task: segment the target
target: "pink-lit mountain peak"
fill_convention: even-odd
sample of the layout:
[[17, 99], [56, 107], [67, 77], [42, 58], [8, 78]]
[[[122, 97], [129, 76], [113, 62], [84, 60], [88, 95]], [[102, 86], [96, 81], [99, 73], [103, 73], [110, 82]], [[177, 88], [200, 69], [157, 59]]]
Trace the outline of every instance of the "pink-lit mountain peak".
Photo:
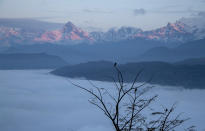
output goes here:
[[187, 41], [193, 38], [193, 34], [190, 27], [187, 25], [179, 21], [174, 22], [176, 23], [169, 23], [165, 26], [154, 30], [149, 31], [145, 31], [141, 33], [136, 34], [135, 37], [136, 38], [141, 37], [139, 38], [152, 39], [157, 40], [165, 42], [182, 42]]
[[86, 32], [76, 26], [71, 22], [67, 22], [64, 26], [62, 31], [64, 38], [64, 39], [77, 40], [87, 40], [85, 39], [89, 40], [90, 39], [89, 36], [88, 32]]
[[54, 29], [56, 30], [38, 31], [40, 32], [32, 31], [25, 31], [24, 29], [10, 28], [2, 26], [0, 26], [0, 40], [11, 41], [21, 41], [18, 43], [22, 43], [25, 39], [25, 41], [36, 42], [50, 42], [55, 43], [59, 42], [70, 43], [74, 40], [74, 43], [87, 42], [91, 42], [91, 43], [100, 41], [117, 41], [134, 39], [138, 38], [142, 39], [157, 40], [165, 42], [181, 42], [188, 41], [191, 39], [195, 39], [195, 30], [194, 30], [189, 26], [179, 21], [178, 21], [174, 23], [169, 23], [165, 26], [154, 30], [148, 31], [144, 31], [140, 29], [133, 27], [122, 27], [118, 29], [113, 29], [109, 30], [106, 32], [93, 32], [87, 33], [89, 32], [84, 31], [76, 26], [71, 22], [67, 22], [62, 28]]
[[174, 23], [168, 23], [166, 27], [165, 28], [169, 31], [173, 31], [177, 32], [186, 33], [186, 31], [185, 26], [187, 26], [183, 23], [179, 21], [178, 21]]
[[89, 35], [88, 33], [82, 30], [76, 26], [71, 22], [67, 22], [63, 27], [62, 29], [51, 31], [46, 32], [42, 34], [40, 38], [36, 38], [35, 40], [40, 41], [46, 41], [53, 42], [70, 40], [78, 41], [81, 40], [90, 40]]

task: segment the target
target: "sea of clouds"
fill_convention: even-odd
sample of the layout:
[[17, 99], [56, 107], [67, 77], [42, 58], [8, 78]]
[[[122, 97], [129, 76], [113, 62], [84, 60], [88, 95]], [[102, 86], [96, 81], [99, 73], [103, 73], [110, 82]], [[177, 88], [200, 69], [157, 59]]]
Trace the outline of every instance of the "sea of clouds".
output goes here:
[[[74, 86], [69, 82], [67, 78], [60, 77], [49, 74], [49, 70], [1, 70], [0, 73], [0, 130], [3, 131], [114, 131], [110, 121], [106, 118], [102, 112], [88, 102], [89, 94]], [[184, 112], [183, 116], [192, 118], [184, 124], [184, 128], [190, 125], [195, 125], [199, 131], [205, 129], [204, 121], [205, 123], [205, 106], [204, 102], [205, 98], [205, 90], [186, 90], [181, 88], [171, 87], [163, 87], [157, 86], [148, 93], [149, 96], [158, 94], [159, 96], [153, 108], [160, 108], [164, 106], [170, 107], [173, 104], [177, 102], [177, 112]], [[91, 87], [90, 83], [86, 80], [70, 79], [72, 82], [77, 83], [85, 87], [89, 88]], [[98, 86], [105, 88], [109, 88], [113, 86], [113, 83], [93, 81]]]

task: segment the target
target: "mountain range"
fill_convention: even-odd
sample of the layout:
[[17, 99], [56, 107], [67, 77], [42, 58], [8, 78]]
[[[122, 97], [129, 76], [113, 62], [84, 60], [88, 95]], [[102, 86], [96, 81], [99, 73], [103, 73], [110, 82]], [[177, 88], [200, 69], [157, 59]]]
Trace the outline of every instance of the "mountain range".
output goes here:
[[203, 33], [202, 28], [198, 29], [198, 28], [189, 26], [179, 21], [173, 23], [169, 23], [164, 27], [149, 31], [144, 31], [141, 29], [133, 27], [122, 27], [118, 29], [113, 28], [105, 32], [86, 32], [68, 21], [65, 25], [56, 23], [51, 23], [33, 20], [0, 19], [0, 52], [3, 53], [45, 53], [51, 55], [59, 56], [71, 64], [76, 64], [89, 61], [97, 61], [101, 60], [116, 61], [120, 63], [150, 61], [156, 61], [173, 62], [180, 61], [185, 59], [205, 57], [205, 39], [202, 37], [205, 33]]
[[[190, 41], [201, 39], [205, 36], [205, 30], [199, 29], [195, 27], [190, 26], [178, 21], [174, 23], [169, 23], [165, 26], [154, 30], [148, 31], [144, 31], [141, 29], [133, 27], [122, 27], [118, 29], [113, 28], [105, 32], [87, 32], [81, 29], [75, 25], [71, 22], [67, 22], [65, 25], [54, 23], [48, 23], [35, 20], [26, 20], [4, 19], [0, 19], [0, 38], [1, 42], [0, 45], [11, 46], [13, 43], [18, 44], [24, 44], [47, 43], [54, 43], [58, 44], [61, 43], [65, 44], [88, 43], [97, 43], [112, 42], [116, 42], [128, 40], [134, 40], [138, 39], [151, 40], [166, 43], [184, 43]], [[32, 28], [33, 24], [35, 26]], [[28, 24], [21, 24], [26, 23]]]
[[193, 28], [179, 21], [178, 21], [174, 23], [169, 23], [165, 26], [154, 30], [148, 31], [144, 31], [141, 29], [136, 28], [132, 27], [122, 27], [118, 29], [111, 29], [106, 32], [91, 32], [91, 36], [96, 40], [99, 41], [118, 41], [128, 39], [135, 39], [142, 38], [148, 40], [154, 40], [162, 42], [169, 43], [185, 42], [196, 39], [195, 34], [196, 29]]

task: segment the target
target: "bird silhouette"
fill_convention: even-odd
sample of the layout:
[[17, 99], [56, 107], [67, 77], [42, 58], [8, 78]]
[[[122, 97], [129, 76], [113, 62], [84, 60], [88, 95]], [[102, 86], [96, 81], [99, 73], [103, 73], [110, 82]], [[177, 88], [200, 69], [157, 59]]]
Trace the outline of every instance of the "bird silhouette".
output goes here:
[[137, 88], [136, 87], [134, 91], [137, 92]]
[[116, 61], [114, 64], [114, 67], [118, 66], [117, 65]]

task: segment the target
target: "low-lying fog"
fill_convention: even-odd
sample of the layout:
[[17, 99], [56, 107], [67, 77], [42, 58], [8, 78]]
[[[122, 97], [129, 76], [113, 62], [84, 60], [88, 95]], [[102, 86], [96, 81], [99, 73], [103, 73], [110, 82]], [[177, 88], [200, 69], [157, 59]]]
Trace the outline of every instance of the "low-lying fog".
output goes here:
[[[113, 131], [112, 125], [107, 119], [102, 112], [88, 102], [90, 95], [70, 84], [67, 78], [60, 77], [49, 74], [49, 70], [1, 70], [0, 73], [0, 130], [3, 131]], [[195, 125], [199, 131], [204, 130], [205, 128], [205, 106], [204, 102], [205, 98], [205, 90], [187, 90], [168, 87], [164, 88], [158, 86], [149, 93], [158, 94], [159, 96], [157, 102], [157, 106], [161, 108], [162, 105], [169, 107], [177, 101], [177, 107], [176, 111], [180, 112], [184, 112], [183, 116], [188, 117], [192, 118], [184, 124], [184, 127], [188, 127], [188, 125]], [[79, 83], [86, 87], [90, 86], [89, 82], [85, 80], [78, 80], [76, 79], [72, 82]], [[103, 87], [109, 87], [114, 85], [111, 83], [101, 82], [93, 82], [97, 85]]]

